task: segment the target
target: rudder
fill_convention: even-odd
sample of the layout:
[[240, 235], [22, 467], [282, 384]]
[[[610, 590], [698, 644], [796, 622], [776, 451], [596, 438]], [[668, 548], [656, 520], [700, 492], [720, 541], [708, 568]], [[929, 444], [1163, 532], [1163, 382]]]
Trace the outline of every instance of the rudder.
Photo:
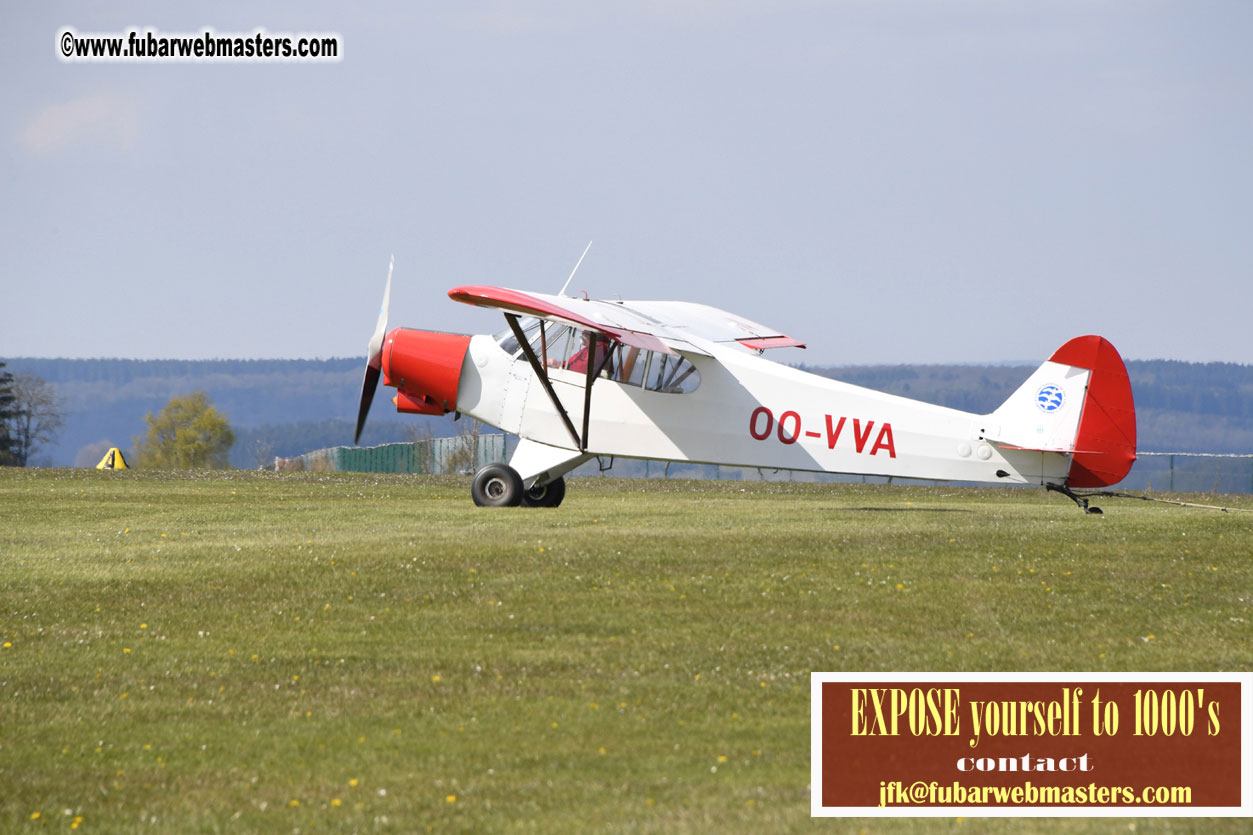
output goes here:
[[1123, 360], [1112, 344], [1100, 336], [1089, 335], [1070, 339], [1049, 358], [1051, 362], [1088, 369], [1090, 374], [1067, 480], [1067, 486], [1085, 488], [1110, 486], [1122, 480], [1127, 474], [1136, 459], [1136, 419], [1131, 385]]

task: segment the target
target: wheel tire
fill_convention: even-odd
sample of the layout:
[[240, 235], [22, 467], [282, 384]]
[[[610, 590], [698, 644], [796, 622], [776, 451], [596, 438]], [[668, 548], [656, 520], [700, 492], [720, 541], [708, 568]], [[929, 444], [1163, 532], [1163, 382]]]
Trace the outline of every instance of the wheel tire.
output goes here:
[[527, 507], [535, 507], [554, 508], [560, 505], [565, 495], [566, 490], [564, 478], [560, 477], [546, 484], [532, 487], [523, 493], [522, 504]]
[[484, 467], [475, 474], [471, 487], [471, 493], [474, 503], [481, 507], [503, 507], [516, 506], [521, 503], [524, 492], [522, 479], [514, 469], [505, 464], [493, 464]]

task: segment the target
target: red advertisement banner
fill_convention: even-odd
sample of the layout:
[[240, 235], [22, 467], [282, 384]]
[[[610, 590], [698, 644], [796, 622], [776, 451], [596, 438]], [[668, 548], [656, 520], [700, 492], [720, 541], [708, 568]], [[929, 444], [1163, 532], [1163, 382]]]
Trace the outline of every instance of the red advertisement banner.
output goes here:
[[929, 674], [813, 673], [813, 814], [818, 815], [1181, 815], [1250, 816], [1250, 698], [1253, 676], [1233, 674]]

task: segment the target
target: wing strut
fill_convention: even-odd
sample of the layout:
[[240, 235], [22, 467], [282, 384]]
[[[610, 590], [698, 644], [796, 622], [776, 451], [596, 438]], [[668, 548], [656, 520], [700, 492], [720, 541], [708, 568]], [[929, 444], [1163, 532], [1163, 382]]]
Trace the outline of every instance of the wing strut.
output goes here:
[[600, 336], [594, 332], [589, 332], [590, 339], [589, 343], [582, 428], [583, 432], [582, 438], [581, 453], [586, 451], [589, 432], [590, 406], [592, 386], [594, 381], [606, 367], [612, 355], [609, 340], [605, 339], [603, 356], [597, 356], [597, 348], [601, 341]]
[[[560, 415], [567, 430], [580, 452], [586, 452], [585, 440], [587, 432], [587, 413], [585, 405], [584, 424], [584, 440], [581, 440], [567, 412], [552, 387], [545, 367], [536, 356], [529, 342], [526, 338], [518, 322], [517, 314], [506, 312], [504, 315], [512, 331], [548, 396]], [[589, 371], [591, 365], [589, 361]]]

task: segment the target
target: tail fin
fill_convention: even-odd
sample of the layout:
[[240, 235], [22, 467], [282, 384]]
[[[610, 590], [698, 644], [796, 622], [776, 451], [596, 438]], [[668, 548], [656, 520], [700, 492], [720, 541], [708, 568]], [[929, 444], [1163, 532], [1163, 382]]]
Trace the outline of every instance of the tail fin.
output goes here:
[[1136, 458], [1136, 419], [1131, 385], [1123, 360], [1112, 344], [1098, 335], [1073, 338], [1055, 352], [1050, 361], [1091, 369], [1091, 374], [1067, 482], [1070, 487], [1098, 487], [1116, 484], [1126, 476]]
[[1133, 396], [1124, 363], [1112, 344], [1100, 336], [1091, 335], [1074, 338], [1057, 350], [992, 416], [986, 435], [1008, 448], [1070, 454], [1070, 464], [1064, 484], [1071, 487], [1100, 487], [1115, 484], [1126, 476], [1136, 458], [1136, 425]]

